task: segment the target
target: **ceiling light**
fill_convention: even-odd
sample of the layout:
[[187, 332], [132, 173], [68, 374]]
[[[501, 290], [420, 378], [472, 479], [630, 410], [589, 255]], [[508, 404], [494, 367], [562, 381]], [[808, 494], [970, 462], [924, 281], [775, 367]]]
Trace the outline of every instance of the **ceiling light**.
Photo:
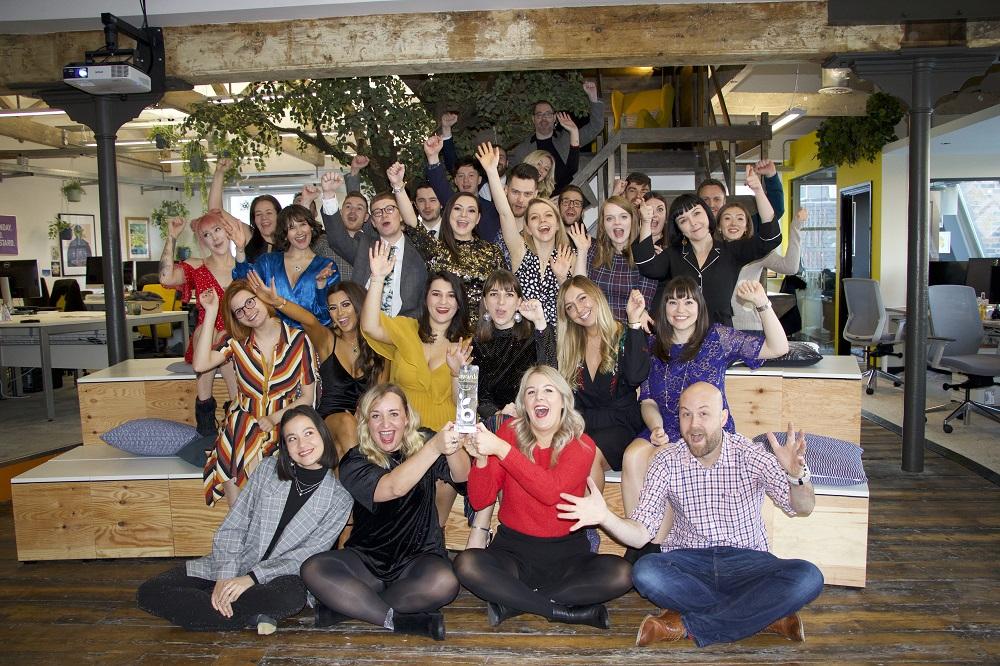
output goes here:
[[62, 115], [66, 113], [65, 110], [49, 108], [42, 108], [40, 109], [18, 109], [0, 110], [0, 118], [7, 117], [45, 116], [50, 115]]
[[838, 68], [824, 67], [821, 71], [821, 86], [818, 90], [819, 94], [832, 95], [849, 94], [853, 92], [850, 82], [852, 72], [850, 68]]
[[[155, 145], [155, 141], [143, 140], [123, 140], [121, 141], [116, 141], [115, 144], [117, 146], [127, 146], [150, 145]], [[95, 147], [99, 144], [91, 142], [93, 143], [85, 143], [84, 146], [87, 147]]]
[[[180, 164], [189, 162], [191, 160], [183, 159], [164, 159], [159, 161], [159, 163], [164, 164]], [[217, 157], [206, 157], [205, 160], [209, 162], [217, 161]]]
[[781, 114], [771, 125], [772, 132], [776, 132], [807, 114], [806, 110], [800, 107], [794, 107]]

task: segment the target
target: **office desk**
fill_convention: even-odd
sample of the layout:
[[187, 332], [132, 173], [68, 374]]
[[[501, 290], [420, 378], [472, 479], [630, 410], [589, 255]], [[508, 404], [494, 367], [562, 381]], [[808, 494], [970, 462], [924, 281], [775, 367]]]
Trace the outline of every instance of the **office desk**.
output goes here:
[[[47, 419], [51, 421], [55, 417], [51, 369], [102, 369], [108, 367], [106, 329], [106, 321], [103, 313], [81, 312], [41, 312], [34, 315], [15, 316], [11, 321], [0, 321], [0, 371], [5, 367], [41, 367]], [[126, 322], [130, 329], [137, 326], [181, 322], [185, 341], [189, 338], [187, 311], [173, 311], [136, 315], [126, 315]], [[131, 343], [128, 347], [130, 359], [132, 355]]]

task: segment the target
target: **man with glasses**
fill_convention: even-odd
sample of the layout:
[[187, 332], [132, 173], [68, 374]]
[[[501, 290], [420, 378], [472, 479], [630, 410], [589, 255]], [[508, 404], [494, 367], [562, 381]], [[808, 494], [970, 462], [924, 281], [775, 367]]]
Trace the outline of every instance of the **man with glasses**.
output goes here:
[[339, 213], [336, 190], [343, 184], [343, 175], [336, 173], [325, 173], [321, 181], [323, 203], [321, 210], [331, 247], [353, 266], [353, 281], [368, 289], [371, 280], [370, 251], [378, 239], [390, 247], [390, 251], [396, 258], [394, 269], [384, 280], [382, 310], [389, 316], [401, 315], [415, 318], [419, 316], [427, 274], [426, 265], [417, 250], [402, 231], [402, 218], [393, 192], [383, 192], [375, 196], [370, 205], [370, 223], [364, 225], [353, 237], [348, 231]]
[[[577, 223], [583, 221], [584, 212], [591, 206], [582, 189], [573, 185], [569, 185], [559, 194], [558, 202], [562, 220], [567, 229]], [[588, 229], [588, 233], [593, 237], [596, 227], [596, 220]]]
[[[569, 184], [575, 174], [566, 167], [570, 149], [570, 134], [558, 128], [553, 105], [546, 100], [540, 100], [533, 105], [532, 120], [535, 130], [533, 136], [524, 141], [511, 151], [509, 158], [511, 164], [519, 164], [533, 150], [545, 150], [551, 154], [555, 163], [556, 184], [555, 189], [559, 191]], [[605, 106], [598, 96], [596, 83], [587, 80], [582, 86], [590, 101], [590, 114], [588, 122], [579, 129], [580, 145], [585, 146], [593, 141], [603, 130]]]

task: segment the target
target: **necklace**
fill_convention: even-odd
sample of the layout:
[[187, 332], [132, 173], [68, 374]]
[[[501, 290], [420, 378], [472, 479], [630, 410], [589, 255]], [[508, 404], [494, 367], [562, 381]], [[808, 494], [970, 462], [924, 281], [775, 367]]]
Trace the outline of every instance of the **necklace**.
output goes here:
[[323, 480], [322, 478], [317, 482], [307, 485], [301, 483], [297, 476], [295, 476], [294, 481], [295, 489], [300, 497], [313, 492], [318, 486], [322, 484]]

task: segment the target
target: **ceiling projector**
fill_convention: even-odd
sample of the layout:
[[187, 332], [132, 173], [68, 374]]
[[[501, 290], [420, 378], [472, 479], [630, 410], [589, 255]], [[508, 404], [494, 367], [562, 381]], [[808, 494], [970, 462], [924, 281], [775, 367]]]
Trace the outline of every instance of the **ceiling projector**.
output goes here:
[[112, 94], [148, 93], [151, 89], [151, 82], [149, 76], [129, 64], [83, 65], [66, 65], [63, 70], [63, 81], [68, 84], [85, 92], [98, 95]]

